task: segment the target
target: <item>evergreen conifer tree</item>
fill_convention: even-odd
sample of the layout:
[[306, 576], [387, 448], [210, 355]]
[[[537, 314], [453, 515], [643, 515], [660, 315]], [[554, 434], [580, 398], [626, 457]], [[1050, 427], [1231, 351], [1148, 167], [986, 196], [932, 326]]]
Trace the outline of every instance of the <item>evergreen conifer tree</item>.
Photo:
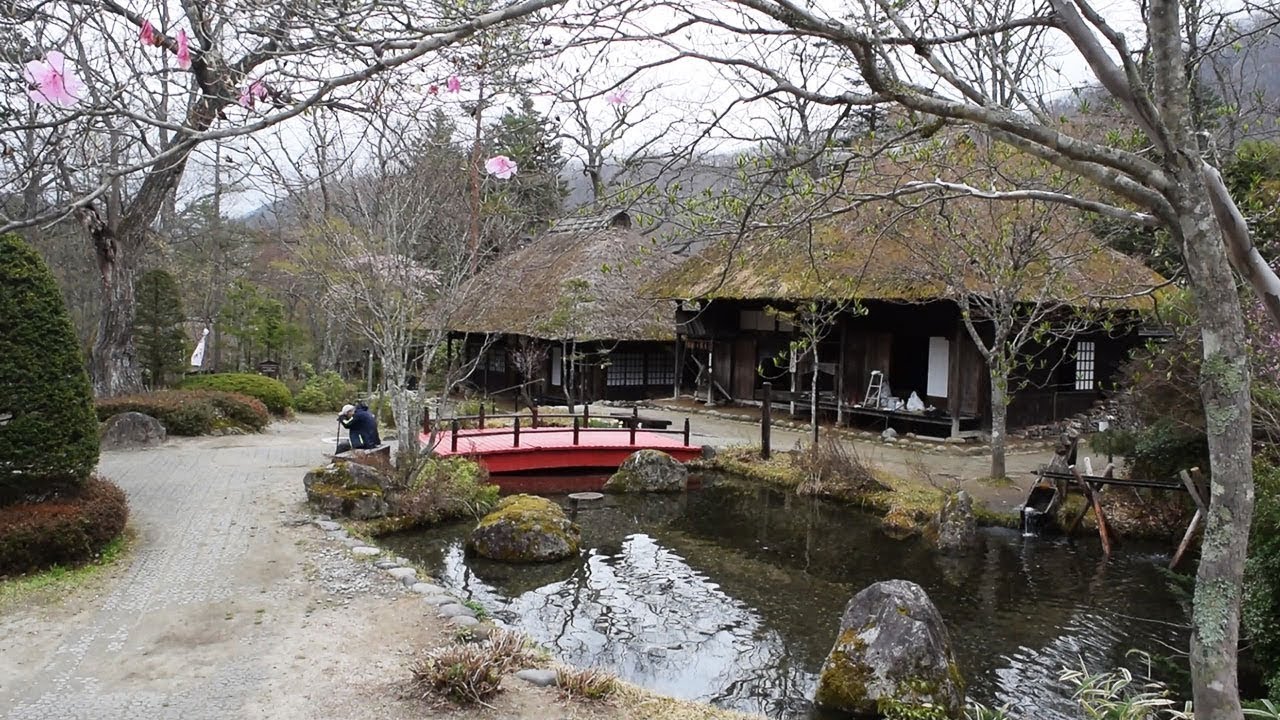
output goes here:
[[181, 324], [185, 318], [176, 280], [168, 271], [155, 269], [144, 273], [136, 282], [135, 341], [141, 366], [151, 387], [160, 387], [166, 385], [170, 376], [184, 370], [185, 336]]

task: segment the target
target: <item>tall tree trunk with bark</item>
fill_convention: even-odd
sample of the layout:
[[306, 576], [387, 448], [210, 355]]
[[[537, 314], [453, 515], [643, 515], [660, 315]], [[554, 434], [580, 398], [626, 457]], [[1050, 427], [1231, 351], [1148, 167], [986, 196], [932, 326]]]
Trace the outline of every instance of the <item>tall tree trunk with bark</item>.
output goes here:
[[1210, 504], [1194, 595], [1190, 662], [1193, 679], [1195, 713], [1198, 720], [1239, 720], [1243, 717], [1237, 683], [1237, 656], [1242, 582], [1254, 501], [1250, 377], [1243, 318], [1233, 274], [1207, 198], [1195, 178], [1195, 167], [1184, 169], [1183, 186], [1194, 190], [1185, 194], [1180, 226], [1184, 255], [1200, 319], [1203, 348], [1201, 395], [1205, 411], [1211, 470]]
[[991, 453], [990, 477], [997, 479], [1006, 477], [1007, 473], [1006, 461], [1007, 445], [1007, 424], [1009, 397], [1008, 388], [1009, 379], [1007, 367], [1004, 363], [993, 360], [990, 365], [991, 437], [990, 449]]

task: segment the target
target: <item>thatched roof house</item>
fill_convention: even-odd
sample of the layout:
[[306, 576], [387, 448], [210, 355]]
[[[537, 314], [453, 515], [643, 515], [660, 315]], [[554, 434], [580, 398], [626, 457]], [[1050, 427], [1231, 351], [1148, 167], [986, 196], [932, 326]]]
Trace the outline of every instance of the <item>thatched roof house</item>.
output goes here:
[[474, 380], [489, 393], [523, 389], [527, 398], [543, 394], [557, 398], [566, 390], [577, 399], [629, 399], [671, 392], [675, 377], [673, 306], [669, 301], [645, 297], [638, 290], [676, 267], [676, 258], [636, 231], [627, 212], [610, 212], [601, 215], [563, 219], [542, 236], [494, 262], [469, 284], [451, 329], [461, 334], [500, 336], [486, 351], [473, 343], [469, 354], [485, 353]]

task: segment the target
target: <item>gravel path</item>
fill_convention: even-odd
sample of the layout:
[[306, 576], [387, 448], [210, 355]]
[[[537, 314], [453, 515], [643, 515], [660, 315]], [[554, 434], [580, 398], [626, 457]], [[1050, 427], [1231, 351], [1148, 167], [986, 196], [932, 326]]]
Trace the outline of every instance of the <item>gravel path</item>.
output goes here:
[[[305, 521], [300, 479], [306, 468], [320, 463], [328, 445], [322, 439], [329, 426], [315, 419], [277, 424], [264, 435], [171, 441], [157, 450], [104, 453], [99, 470], [127, 490], [137, 542], [132, 555], [103, 582], [65, 601], [10, 609], [0, 619], [0, 714], [15, 720], [144, 718], [148, 720], [261, 717], [321, 717], [319, 698], [307, 703], [308, 692], [282, 692], [321, 668], [338, 669], [366, 661], [358, 646], [371, 642], [379, 649], [385, 668], [372, 662], [345, 676], [357, 690], [365, 680], [372, 696], [390, 696], [386, 676], [404, 673], [393, 643], [381, 637], [375, 625], [389, 616], [423, 614], [423, 607], [369, 563], [356, 560]], [[374, 605], [367, 614], [343, 612], [347, 605]], [[339, 642], [354, 652], [334, 653]], [[327, 708], [344, 704], [325, 698]], [[397, 651], [411, 653], [411, 642]]]

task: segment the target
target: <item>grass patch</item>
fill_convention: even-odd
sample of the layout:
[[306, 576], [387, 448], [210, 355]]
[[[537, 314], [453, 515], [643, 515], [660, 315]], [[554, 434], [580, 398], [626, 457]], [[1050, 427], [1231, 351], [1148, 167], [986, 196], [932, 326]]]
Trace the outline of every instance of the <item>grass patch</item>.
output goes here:
[[0, 608], [5, 608], [17, 602], [27, 600], [62, 599], [72, 591], [83, 586], [98, 577], [102, 570], [115, 564], [132, 549], [136, 537], [131, 529], [126, 529], [124, 533], [108, 543], [96, 558], [85, 564], [71, 568], [55, 566], [41, 572], [0, 580]]
[[590, 700], [602, 700], [611, 696], [616, 693], [619, 687], [618, 679], [613, 675], [598, 669], [588, 668], [574, 668], [562, 667], [557, 669], [557, 677], [556, 682], [562, 694], [569, 697]]

